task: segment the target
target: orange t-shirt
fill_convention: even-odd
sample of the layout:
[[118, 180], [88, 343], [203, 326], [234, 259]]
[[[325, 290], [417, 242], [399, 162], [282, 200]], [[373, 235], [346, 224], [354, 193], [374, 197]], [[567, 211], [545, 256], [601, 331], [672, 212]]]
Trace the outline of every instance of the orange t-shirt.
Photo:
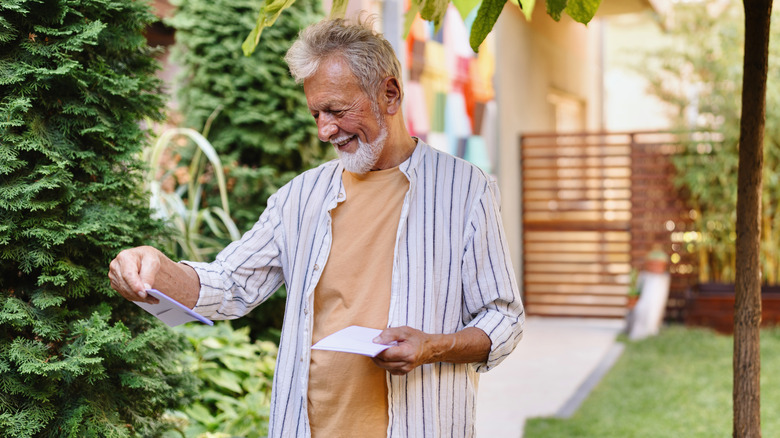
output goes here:
[[[386, 328], [390, 302], [394, 250], [398, 225], [404, 198], [409, 186], [408, 179], [396, 167], [359, 175], [344, 171], [342, 177], [347, 198], [332, 211], [332, 247], [314, 296], [313, 343], [334, 332], [352, 325], [357, 325], [381, 329]], [[387, 437], [388, 411], [386, 371], [376, 366], [370, 358], [355, 354], [317, 350], [312, 350], [308, 390], [308, 412], [313, 438], [360, 437]]]

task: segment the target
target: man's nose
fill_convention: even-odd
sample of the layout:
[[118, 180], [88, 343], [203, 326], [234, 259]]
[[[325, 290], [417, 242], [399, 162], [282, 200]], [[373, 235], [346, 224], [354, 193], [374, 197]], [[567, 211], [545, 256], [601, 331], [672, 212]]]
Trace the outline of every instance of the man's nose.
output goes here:
[[329, 114], [325, 113], [320, 113], [317, 119], [318, 131], [318, 136], [320, 140], [324, 142], [328, 142], [338, 131], [338, 127], [333, 116]]

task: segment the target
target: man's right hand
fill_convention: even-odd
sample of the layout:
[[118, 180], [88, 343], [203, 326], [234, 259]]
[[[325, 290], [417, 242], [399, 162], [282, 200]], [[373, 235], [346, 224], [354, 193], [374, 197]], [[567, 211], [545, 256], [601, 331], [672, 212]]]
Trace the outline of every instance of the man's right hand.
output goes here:
[[162, 258], [167, 258], [160, 251], [150, 246], [143, 246], [121, 251], [110, 263], [108, 275], [111, 287], [127, 299], [133, 301], [144, 301], [154, 304], [158, 302], [157, 298], [148, 295], [145, 289], [150, 289], [155, 282], [155, 278], [160, 269]]
[[200, 289], [200, 282], [197, 272], [190, 266], [172, 261], [160, 251], [150, 246], [143, 246], [121, 251], [110, 264], [108, 275], [110, 282], [110, 286], [127, 299], [133, 301], [144, 301], [155, 304], [159, 301], [146, 293], [147, 289], [154, 288], [159, 290], [190, 309], [194, 308], [198, 301]]

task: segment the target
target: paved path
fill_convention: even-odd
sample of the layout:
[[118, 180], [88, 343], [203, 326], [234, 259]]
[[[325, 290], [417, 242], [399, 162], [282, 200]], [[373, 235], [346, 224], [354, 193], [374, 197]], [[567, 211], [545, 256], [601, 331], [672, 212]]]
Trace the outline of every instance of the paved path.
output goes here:
[[494, 370], [481, 375], [478, 394], [477, 433], [478, 438], [521, 438], [526, 418], [545, 416], [565, 416], [573, 414], [592, 388], [620, 355], [623, 346], [615, 342], [615, 338], [624, 328], [624, 320], [602, 319], [529, 317], [526, 322], [524, 337], [514, 352]]

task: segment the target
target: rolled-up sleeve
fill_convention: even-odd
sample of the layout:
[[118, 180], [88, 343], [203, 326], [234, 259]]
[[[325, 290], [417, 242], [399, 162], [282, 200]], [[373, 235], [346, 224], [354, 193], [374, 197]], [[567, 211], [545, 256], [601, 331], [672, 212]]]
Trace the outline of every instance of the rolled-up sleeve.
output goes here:
[[278, 193], [269, 199], [268, 206], [253, 227], [238, 240], [232, 243], [219, 253], [214, 261], [209, 263], [181, 261], [197, 270], [200, 280], [200, 295], [194, 310], [203, 316], [214, 319], [233, 319], [244, 315], [271, 296], [283, 282], [283, 261], [281, 257], [281, 241], [283, 237], [280, 216], [276, 207]]
[[522, 337], [525, 318], [524, 310], [511, 261], [507, 243], [500, 217], [497, 188], [493, 185], [487, 188], [473, 208], [467, 226], [467, 243], [463, 258], [463, 314], [468, 326], [480, 328], [488, 335], [491, 341], [491, 350], [486, 362], [476, 364], [476, 371], [481, 372], [489, 371], [512, 352]]

